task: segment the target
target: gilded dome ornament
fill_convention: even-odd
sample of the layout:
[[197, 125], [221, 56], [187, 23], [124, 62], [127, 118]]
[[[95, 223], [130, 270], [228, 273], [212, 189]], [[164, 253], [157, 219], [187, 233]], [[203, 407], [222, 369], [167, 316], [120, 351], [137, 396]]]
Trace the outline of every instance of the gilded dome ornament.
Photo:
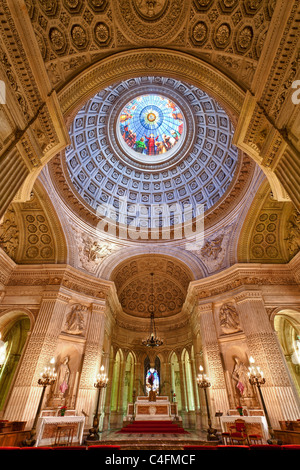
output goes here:
[[184, 25], [183, 21], [186, 13], [185, 3], [180, 0], [159, 0], [155, 1], [143, 0], [119, 0], [116, 4], [115, 15], [115, 19], [122, 33], [130, 41], [134, 41], [138, 43], [158, 43], [163, 39], [165, 40], [181, 30]]
[[147, 20], [153, 20], [158, 18], [163, 14], [169, 3], [169, 0], [133, 0], [133, 5], [137, 13], [143, 18]]

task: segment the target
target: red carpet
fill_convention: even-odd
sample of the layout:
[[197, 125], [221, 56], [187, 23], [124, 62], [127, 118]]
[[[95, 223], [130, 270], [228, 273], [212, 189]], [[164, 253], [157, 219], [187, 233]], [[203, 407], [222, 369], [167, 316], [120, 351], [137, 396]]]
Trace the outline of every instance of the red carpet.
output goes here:
[[189, 433], [177, 424], [171, 421], [136, 421], [129, 424], [120, 430], [119, 433], [140, 433], [163, 434], [167, 433], [178, 434], [187, 434]]

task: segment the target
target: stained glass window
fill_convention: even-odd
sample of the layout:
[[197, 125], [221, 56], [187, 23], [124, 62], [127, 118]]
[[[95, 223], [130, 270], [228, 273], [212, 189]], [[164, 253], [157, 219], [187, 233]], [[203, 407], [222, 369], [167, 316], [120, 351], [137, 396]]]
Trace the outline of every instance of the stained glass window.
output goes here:
[[159, 376], [157, 370], [153, 368], [149, 368], [146, 374], [146, 387], [148, 395], [150, 391], [151, 390], [156, 391], [158, 394], [159, 390]]
[[183, 116], [181, 111], [175, 103], [166, 97], [159, 95], [149, 94], [139, 96], [130, 101], [123, 109], [119, 118], [121, 135], [126, 145], [135, 151], [140, 154], [151, 156], [156, 155], [161, 155], [172, 149], [178, 143], [181, 138], [183, 133], [184, 121]]

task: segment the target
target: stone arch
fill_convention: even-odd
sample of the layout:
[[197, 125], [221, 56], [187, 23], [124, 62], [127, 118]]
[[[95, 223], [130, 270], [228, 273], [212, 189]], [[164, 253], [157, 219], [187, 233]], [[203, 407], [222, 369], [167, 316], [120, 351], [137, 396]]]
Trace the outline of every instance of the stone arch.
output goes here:
[[127, 408], [128, 403], [133, 401], [132, 400], [132, 396], [134, 387], [134, 354], [132, 351], [128, 351], [124, 365], [124, 379], [123, 400], [123, 406]]
[[284, 308], [281, 307], [276, 309], [272, 314], [272, 322], [277, 335], [280, 346], [292, 380], [291, 381], [300, 397], [300, 307], [290, 307]]
[[114, 357], [114, 361], [112, 375], [111, 396], [111, 410], [114, 411], [118, 411], [120, 397], [119, 396], [119, 388], [121, 369], [121, 365], [123, 361], [124, 357], [123, 353], [121, 348], [119, 348], [114, 351], [115, 352]]
[[[150, 246], [152, 247], [150, 253], [157, 256], [167, 256], [171, 259], [178, 260], [183, 265], [185, 265], [190, 272], [194, 280], [206, 277], [207, 273], [207, 269], [202, 261], [190, 252], [174, 247], [168, 247], [167, 254], [164, 248]], [[146, 247], [141, 247], [129, 248], [127, 247], [116, 252], [105, 259], [96, 273], [97, 277], [104, 279], [111, 279], [115, 270], [123, 263], [139, 256], [149, 255], [149, 249]]]
[[191, 358], [191, 348], [184, 348], [182, 351], [181, 356], [183, 372], [183, 376], [182, 379], [184, 382], [185, 397], [186, 405], [188, 411], [195, 410], [194, 384], [193, 381], [192, 363]]
[[35, 318], [32, 312], [32, 311], [27, 308], [23, 307], [17, 308], [19, 307], [14, 307], [16, 308], [9, 308], [1, 312], [0, 317], [0, 331], [2, 331], [2, 336], [3, 334], [3, 330], [5, 330], [9, 324], [10, 323], [23, 316], [25, 316], [29, 318], [30, 322], [30, 330], [32, 330], [35, 322]]
[[181, 411], [182, 409], [182, 389], [180, 385], [180, 367], [179, 363], [180, 359], [180, 354], [176, 351], [172, 351], [170, 354], [171, 376], [171, 393], [173, 390], [173, 396], [175, 393], [174, 397], [178, 404], [178, 410]]

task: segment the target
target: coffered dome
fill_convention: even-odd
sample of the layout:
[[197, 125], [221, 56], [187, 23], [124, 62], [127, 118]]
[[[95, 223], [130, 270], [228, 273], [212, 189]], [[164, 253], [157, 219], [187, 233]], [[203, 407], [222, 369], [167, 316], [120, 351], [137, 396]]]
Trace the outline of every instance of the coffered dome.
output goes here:
[[[151, 77], [141, 77], [126, 80], [102, 90], [86, 103], [78, 113], [69, 129], [71, 141], [65, 152], [65, 158], [69, 179], [82, 200], [93, 211], [105, 210], [106, 216], [129, 223], [132, 219], [130, 213], [137, 204], [144, 210], [145, 220], [140, 222], [153, 226], [164, 226], [164, 221], [151, 212], [151, 206], [164, 204], [168, 209], [176, 204], [179, 210], [188, 204], [193, 218], [197, 212], [197, 206], [202, 204], [205, 211], [213, 207], [226, 192], [235, 175], [238, 159], [238, 150], [232, 145], [233, 127], [228, 116], [215, 99], [196, 87], [171, 78]], [[142, 153], [137, 150], [137, 146], [126, 141], [125, 126], [135, 134], [136, 141], [144, 136], [144, 143], [153, 133], [154, 141], [151, 151], [146, 145]], [[165, 136], [173, 141], [167, 149], [164, 144]], [[179, 222], [175, 216], [169, 220], [169, 226]]]

